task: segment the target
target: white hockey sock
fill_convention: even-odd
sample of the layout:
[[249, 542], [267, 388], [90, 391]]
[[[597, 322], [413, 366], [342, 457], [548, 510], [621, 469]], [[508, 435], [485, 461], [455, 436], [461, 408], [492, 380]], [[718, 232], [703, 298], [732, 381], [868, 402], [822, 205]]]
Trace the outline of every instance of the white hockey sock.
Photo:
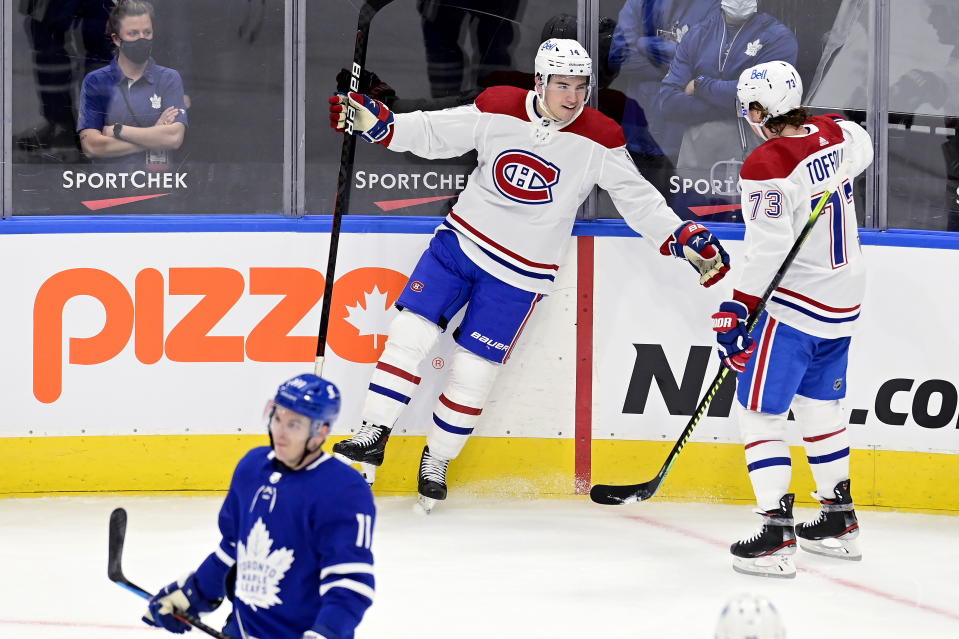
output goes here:
[[461, 348], [457, 347], [454, 353], [447, 387], [439, 397], [433, 412], [433, 425], [427, 438], [427, 443], [432, 455], [444, 459], [455, 459], [463, 449], [477, 422], [490, 392], [501, 365], [489, 361]]
[[745, 443], [745, 455], [750, 478], [759, 508], [764, 511], [777, 510], [780, 506], [780, 498], [788, 492], [791, 475], [791, 460], [788, 446], [783, 440], [760, 440]]
[[361, 414], [364, 422], [392, 428], [404, 408], [410, 401], [421, 380], [417, 373], [419, 365], [435, 344], [441, 329], [430, 321], [409, 311], [401, 311], [391, 324], [387, 343], [371, 377], [369, 388]]
[[779, 499], [788, 491], [791, 476], [791, 460], [788, 445], [784, 442], [787, 413], [771, 414], [748, 410], [737, 402], [737, 417], [744, 444], [747, 467], [759, 508], [765, 511], [775, 510], [780, 507]]
[[843, 422], [843, 414], [838, 401], [815, 400], [797, 396], [793, 406], [794, 413], [802, 431], [805, 449], [812, 473], [816, 483], [818, 495], [822, 498], [830, 499], [834, 498], [834, 486], [849, 477], [850, 440], [848, 431]]

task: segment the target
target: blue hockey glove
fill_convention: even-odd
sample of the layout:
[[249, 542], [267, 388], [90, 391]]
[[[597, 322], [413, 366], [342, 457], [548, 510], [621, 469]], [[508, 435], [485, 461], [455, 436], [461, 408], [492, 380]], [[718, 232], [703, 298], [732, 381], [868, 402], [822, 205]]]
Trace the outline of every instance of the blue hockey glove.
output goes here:
[[740, 373], [744, 371], [748, 362], [756, 348], [756, 343], [747, 333], [747, 320], [749, 311], [746, 305], [739, 301], [726, 301], [721, 303], [719, 311], [712, 315], [713, 329], [717, 334], [717, 340], [720, 351], [719, 356], [725, 366], [734, 371]]
[[388, 107], [381, 102], [363, 94], [350, 92], [348, 102], [346, 95], [341, 93], [334, 94], [329, 100], [330, 104], [329, 113], [331, 127], [337, 131], [345, 131], [347, 116], [347, 108], [354, 109], [353, 132], [368, 142], [388, 145], [393, 133], [394, 116]]
[[191, 629], [190, 625], [174, 617], [176, 612], [186, 612], [194, 616], [214, 610], [220, 605], [223, 599], [208, 600], [198, 591], [195, 575], [191, 573], [190, 575], [168, 585], [155, 594], [148, 602], [148, 609], [141, 619], [148, 625], [160, 627], [174, 633], [181, 634]]
[[693, 222], [685, 222], [661, 245], [660, 252], [664, 255], [670, 255], [687, 260], [700, 275], [700, 284], [707, 288], [719, 282], [730, 269], [730, 258], [716, 237], [703, 225]]

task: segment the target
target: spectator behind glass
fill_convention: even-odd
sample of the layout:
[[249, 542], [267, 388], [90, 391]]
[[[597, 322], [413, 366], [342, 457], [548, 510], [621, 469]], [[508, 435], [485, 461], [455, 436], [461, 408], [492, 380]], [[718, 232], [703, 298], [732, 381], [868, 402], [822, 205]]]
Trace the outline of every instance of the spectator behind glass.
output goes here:
[[[108, 63], [111, 56], [108, 43], [103, 34], [112, 0], [62, 0], [55, 2], [39, 0], [20, 0], [19, 11], [25, 15], [24, 25], [33, 54], [34, 70], [43, 123], [29, 128], [16, 136], [16, 146], [25, 151], [48, 151], [56, 149], [76, 154], [75, 114], [73, 101], [74, 73], [79, 72], [86, 74]], [[71, 55], [66, 46], [75, 30], [79, 30], [84, 52]], [[82, 69], [75, 69], [74, 58], [83, 60]]]
[[634, 100], [628, 104], [621, 123], [627, 138], [627, 146], [640, 168], [656, 172], [671, 173], [672, 163], [678, 154], [683, 132], [682, 125], [664, 117], [656, 107], [661, 84], [675, 55], [676, 48], [691, 27], [716, 11], [716, 0], [627, 0], [619, 14], [619, 22], [614, 34], [609, 55], [609, 66], [626, 84], [625, 94]]
[[[511, 51], [515, 40], [514, 25], [521, 3], [514, 0], [419, 0], [417, 8], [422, 18], [422, 27], [427, 60], [427, 69], [433, 98], [456, 96], [463, 90], [464, 75], [467, 64], [461, 38], [463, 22], [467, 20], [467, 34], [472, 30], [474, 34], [473, 50], [478, 52], [475, 64], [477, 77], [482, 77], [497, 69], [508, 69], [512, 66]], [[476, 85], [472, 79], [466, 79], [472, 87]]]
[[758, 139], [744, 131], [736, 106], [736, 86], [740, 73], [745, 69], [767, 61], [781, 60], [795, 65], [799, 46], [791, 30], [768, 14], [757, 12], [757, 0], [718, 0], [721, 9], [691, 28], [676, 48], [675, 56], [660, 89], [658, 106], [662, 113], [685, 128], [677, 162], [678, 179], [672, 181], [678, 192], [674, 200], [674, 209], [682, 216], [691, 217], [685, 209], [706, 205], [719, 205], [719, 210], [712, 208], [691, 210], [694, 215], [738, 209], [738, 177], [743, 158], [757, 145]]
[[177, 71], [158, 65], [150, 56], [153, 43], [153, 6], [142, 0], [121, 0], [111, 13], [107, 26], [107, 33], [117, 49], [117, 55], [108, 66], [88, 74], [82, 84], [79, 119], [77, 126], [83, 151], [96, 162], [119, 163], [162, 171], [170, 165], [170, 153], [182, 146], [187, 122], [181, 77]]

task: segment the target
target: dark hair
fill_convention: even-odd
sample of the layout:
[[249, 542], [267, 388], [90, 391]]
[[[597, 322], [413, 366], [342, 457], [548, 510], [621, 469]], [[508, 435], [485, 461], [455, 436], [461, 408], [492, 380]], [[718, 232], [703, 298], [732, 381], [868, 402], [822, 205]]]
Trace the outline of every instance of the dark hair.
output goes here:
[[[799, 107], [779, 116], [769, 118], [764, 126], [776, 135], [781, 135], [782, 131], [788, 126], [801, 127], [809, 117], [808, 111], [803, 107]], [[767, 113], [760, 103], [753, 101], [750, 105], [750, 109], [762, 112], [765, 117]]]
[[111, 11], [106, 26], [106, 33], [108, 37], [115, 34], [119, 34], [121, 21], [125, 18], [133, 16], [148, 15], [152, 23], [154, 16], [154, 9], [152, 4], [145, 0], [119, 0], [116, 5]]

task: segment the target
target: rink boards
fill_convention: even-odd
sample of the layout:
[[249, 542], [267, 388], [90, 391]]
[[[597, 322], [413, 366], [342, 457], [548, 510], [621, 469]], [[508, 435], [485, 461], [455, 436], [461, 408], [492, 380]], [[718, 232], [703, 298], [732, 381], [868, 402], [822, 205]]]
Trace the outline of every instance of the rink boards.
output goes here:
[[[0, 493], [223, 490], [236, 459], [248, 448], [266, 442], [262, 408], [281, 379], [311, 369], [327, 258], [329, 219], [142, 219], [4, 220], [0, 225], [0, 290], [6, 311], [0, 345], [5, 410], [0, 419]], [[729, 293], [736, 276], [711, 289], [700, 289], [689, 266], [661, 255], [618, 222], [578, 224], [554, 292], [540, 304], [496, 386], [473, 439], [449, 471], [452, 490], [516, 494], [573, 494], [592, 482], [638, 482], [653, 477], [717, 369], [708, 317]], [[959, 511], [959, 422], [955, 361], [959, 343], [951, 322], [959, 310], [949, 277], [959, 269], [959, 242], [946, 234], [864, 232], [863, 247], [869, 266], [869, 289], [851, 354], [846, 405], [853, 445], [853, 478], [859, 504]], [[327, 363], [323, 373], [343, 389], [344, 407], [334, 436], [346, 436], [355, 425], [371, 369], [381, 351], [396, 300], [437, 219], [347, 218], [338, 254]], [[660, 492], [676, 499], [751, 500], [729, 392], [720, 393]], [[421, 366], [421, 391], [398, 424], [376, 486], [382, 492], [415, 491], [415, 471], [434, 402], [442, 387], [451, 341], [445, 338]], [[801, 500], [813, 489], [801, 448], [793, 448], [794, 489]], [[735, 264], [741, 253], [741, 228], [716, 228]], [[791, 445], [801, 441], [793, 428]]]

